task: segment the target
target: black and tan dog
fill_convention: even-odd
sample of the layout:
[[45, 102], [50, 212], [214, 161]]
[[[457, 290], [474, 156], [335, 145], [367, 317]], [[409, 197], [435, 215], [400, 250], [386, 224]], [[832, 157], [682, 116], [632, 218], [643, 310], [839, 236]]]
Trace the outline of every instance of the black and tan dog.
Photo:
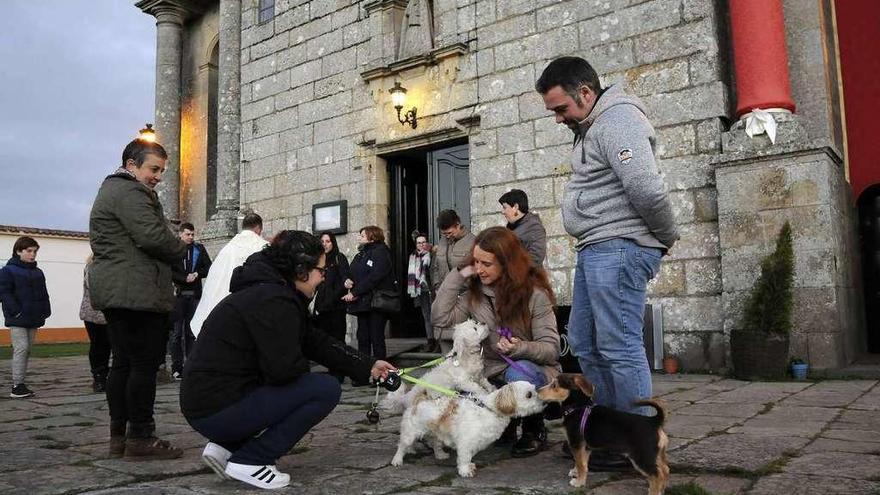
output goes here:
[[660, 495], [664, 491], [669, 475], [666, 453], [668, 438], [662, 428], [666, 414], [664, 407], [655, 400], [638, 401], [636, 405], [654, 407], [657, 412], [655, 416], [649, 417], [619, 411], [600, 405], [593, 405], [591, 398], [594, 388], [581, 374], [561, 374], [555, 380], [537, 391], [539, 398], [545, 401], [563, 403], [563, 420], [569, 445], [575, 460], [575, 466], [570, 472], [572, 487], [583, 487], [586, 482], [590, 450], [607, 450], [625, 455], [639, 472], [648, 478], [650, 495]]

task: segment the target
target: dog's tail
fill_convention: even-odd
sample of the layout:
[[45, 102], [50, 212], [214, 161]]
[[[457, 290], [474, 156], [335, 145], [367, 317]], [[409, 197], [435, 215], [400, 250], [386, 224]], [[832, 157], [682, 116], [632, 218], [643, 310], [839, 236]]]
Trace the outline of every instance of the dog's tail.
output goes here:
[[666, 408], [664, 406], [659, 400], [653, 399], [648, 399], [644, 400], [641, 400], [635, 403], [636, 406], [648, 406], [652, 407], [656, 410], [656, 414], [653, 418], [655, 422], [658, 426], [662, 426], [665, 422], [667, 414]]
[[389, 413], [396, 414], [403, 413], [408, 406], [409, 398], [407, 394], [407, 387], [405, 383], [401, 383], [400, 387], [396, 390], [387, 394], [382, 400], [379, 405], [380, 409]]

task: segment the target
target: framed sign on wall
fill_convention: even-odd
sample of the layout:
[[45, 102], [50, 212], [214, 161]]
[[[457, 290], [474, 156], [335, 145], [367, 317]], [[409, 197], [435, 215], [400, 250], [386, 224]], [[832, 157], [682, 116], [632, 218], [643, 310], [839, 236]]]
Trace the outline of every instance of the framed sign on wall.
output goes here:
[[312, 209], [313, 223], [313, 233], [316, 235], [320, 233], [329, 231], [334, 234], [342, 234], [347, 232], [347, 200], [336, 201], [323, 203], [313, 205]]

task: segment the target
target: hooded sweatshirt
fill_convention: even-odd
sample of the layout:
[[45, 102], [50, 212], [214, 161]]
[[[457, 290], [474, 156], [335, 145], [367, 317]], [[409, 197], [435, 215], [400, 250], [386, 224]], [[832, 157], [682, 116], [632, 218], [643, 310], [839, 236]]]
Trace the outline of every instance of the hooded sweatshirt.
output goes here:
[[637, 97], [626, 94], [618, 84], [604, 90], [585, 120], [579, 124], [572, 153], [573, 174], [565, 189], [562, 212], [564, 225], [567, 232], [578, 239], [577, 246], [579, 250], [586, 246], [616, 238], [627, 238], [642, 246], [668, 250], [679, 237], [671, 206], [656, 164], [654, 155], [655, 137], [654, 131], [646, 116], [643, 104]]

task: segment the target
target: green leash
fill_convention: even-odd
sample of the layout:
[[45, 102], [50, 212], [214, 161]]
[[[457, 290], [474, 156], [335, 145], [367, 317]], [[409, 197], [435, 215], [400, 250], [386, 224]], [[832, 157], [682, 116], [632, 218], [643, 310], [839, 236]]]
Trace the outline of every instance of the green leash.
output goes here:
[[398, 369], [400, 378], [415, 385], [421, 386], [427, 389], [433, 390], [449, 397], [466, 399], [470, 400], [479, 406], [488, 409], [486, 405], [474, 395], [466, 394], [447, 388], [433, 384], [407, 374], [416, 369], [435, 366], [446, 360], [448, 356], [445, 357], [441, 357], [423, 364], [419, 366], [410, 368]]
[[415, 367], [407, 368], [399, 368], [398, 370], [400, 375], [403, 375], [415, 370], [422, 368], [432, 367], [438, 365], [447, 359], [446, 355], [441, 357], [425, 363], [421, 365]]

